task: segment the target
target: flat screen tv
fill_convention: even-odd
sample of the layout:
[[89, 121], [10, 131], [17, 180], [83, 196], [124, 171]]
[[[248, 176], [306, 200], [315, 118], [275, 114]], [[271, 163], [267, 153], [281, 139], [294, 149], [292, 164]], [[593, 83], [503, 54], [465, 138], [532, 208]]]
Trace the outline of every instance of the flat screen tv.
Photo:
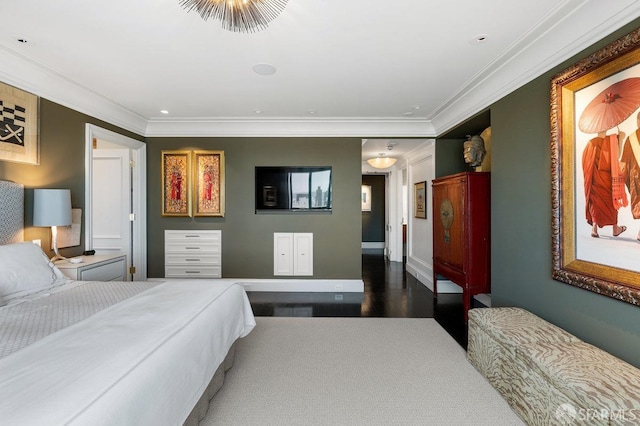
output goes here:
[[255, 202], [256, 212], [278, 211], [301, 212], [332, 212], [332, 168], [328, 166], [256, 166], [255, 171]]

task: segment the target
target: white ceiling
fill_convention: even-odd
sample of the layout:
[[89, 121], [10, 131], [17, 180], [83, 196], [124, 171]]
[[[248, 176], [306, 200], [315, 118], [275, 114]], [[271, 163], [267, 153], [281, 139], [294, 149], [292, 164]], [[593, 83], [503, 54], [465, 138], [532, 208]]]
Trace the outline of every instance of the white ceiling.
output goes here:
[[[223, 30], [218, 21], [205, 21], [195, 12], [186, 13], [176, 0], [1, 0], [0, 5], [0, 80], [145, 136], [355, 136], [369, 138], [427, 138], [440, 135], [497, 100], [640, 15], [639, 0], [409, 0], [290, 0], [282, 14], [266, 30], [250, 35]], [[251, 69], [257, 64], [271, 64], [277, 71], [271, 76], [258, 75]], [[471, 42], [480, 35], [487, 36], [484, 44]]]

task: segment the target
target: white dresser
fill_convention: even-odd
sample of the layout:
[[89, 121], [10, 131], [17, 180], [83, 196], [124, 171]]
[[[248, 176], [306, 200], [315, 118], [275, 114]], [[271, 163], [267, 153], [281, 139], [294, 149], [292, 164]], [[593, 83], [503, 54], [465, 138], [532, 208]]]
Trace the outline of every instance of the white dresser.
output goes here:
[[92, 256], [80, 256], [73, 259], [82, 259], [82, 263], [70, 263], [65, 260], [57, 261], [55, 264], [61, 271], [66, 276], [74, 280], [85, 281], [127, 281], [126, 270], [126, 255], [94, 255]]
[[222, 278], [221, 249], [221, 230], [165, 230], [165, 278]]

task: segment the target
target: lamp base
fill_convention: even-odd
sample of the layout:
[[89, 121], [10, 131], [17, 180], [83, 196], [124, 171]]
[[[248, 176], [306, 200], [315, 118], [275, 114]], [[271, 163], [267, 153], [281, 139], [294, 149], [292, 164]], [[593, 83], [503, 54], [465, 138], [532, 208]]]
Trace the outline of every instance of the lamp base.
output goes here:
[[65, 257], [58, 254], [55, 254], [50, 260], [51, 263], [54, 263], [59, 260], [63, 260], [67, 261], [69, 260]]

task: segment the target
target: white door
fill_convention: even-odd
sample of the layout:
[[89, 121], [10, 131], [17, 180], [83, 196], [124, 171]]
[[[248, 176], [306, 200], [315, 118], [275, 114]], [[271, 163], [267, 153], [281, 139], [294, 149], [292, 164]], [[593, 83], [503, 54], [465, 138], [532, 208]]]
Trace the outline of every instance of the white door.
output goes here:
[[294, 243], [294, 275], [313, 276], [313, 233], [293, 233]]
[[293, 275], [293, 233], [274, 233], [274, 276], [285, 275]]
[[92, 208], [92, 222], [93, 226], [92, 245], [97, 254], [127, 254], [127, 265], [131, 266], [131, 250], [132, 244], [131, 221], [131, 194], [130, 149], [93, 149]]

